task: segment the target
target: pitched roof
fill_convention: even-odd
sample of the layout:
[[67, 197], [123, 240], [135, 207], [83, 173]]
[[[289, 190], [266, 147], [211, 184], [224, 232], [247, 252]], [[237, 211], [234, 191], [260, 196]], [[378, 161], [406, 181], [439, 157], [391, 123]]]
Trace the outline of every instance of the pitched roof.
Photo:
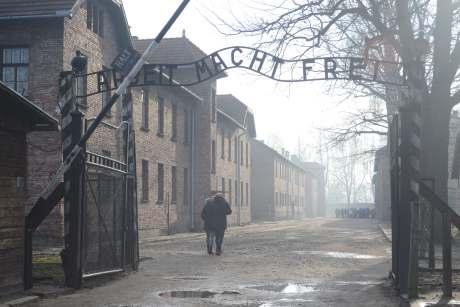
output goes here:
[[[164, 38], [155, 50], [150, 53], [147, 58], [147, 62], [154, 64], [185, 64], [199, 60], [207, 56], [204, 52], [187, 38], [185, 37], [177, 37], [175, 38]], [[133, 41], [135, 49], [142, 54], [153, 40], [153, 39], [137, 39]]]
[[45, 16], [52, 17], [50, 16], [63, 17], [69, 15], [77, 0], [0, 0], [0, 17], [12, 18], [27, 17], [34, 17]]
[[[55, 18], [71, 17], [74, 12], [84, 0], [0, 0], [0, 20], [24, 19], [43, 18], [48, 18], [57, 17]], [[122, 22], [120, 23], [121, 27], [121, 31], [124, 36], [124, 40], [131, 46], [131, 36], [129, 27], [121, 0], [104, 0], [111, 4], [112, 9], [115, 14]]]
[[217, 110], [228, 116], [237, 122], [241, 126], [248, 129], [249, 133], [252, 137], [256, 137], [256, 132], [254, 116], [251, 110], [246, 105], [231, 94], [225, 95], [218, 95], [216, 100], [217, 102]]
[[26, 98], [10, 88], [0, 81], [0, 104], [4, 113], [9, 114], [15, 118], [20, 118], [27, 122], [30, 130], [34, 131], [39, 130], [58, 130], [58, 121]]

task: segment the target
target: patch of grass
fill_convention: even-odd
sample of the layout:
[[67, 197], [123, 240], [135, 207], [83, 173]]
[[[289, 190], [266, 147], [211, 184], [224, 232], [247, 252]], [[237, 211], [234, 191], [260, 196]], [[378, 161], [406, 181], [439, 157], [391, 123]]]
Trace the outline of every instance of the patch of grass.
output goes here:
[[33, 260], [33, 279], [38, 282], [56, 285], [64, 285], [64, 273], [62, 267], [61, 260], [59, 255], [34, 255]]

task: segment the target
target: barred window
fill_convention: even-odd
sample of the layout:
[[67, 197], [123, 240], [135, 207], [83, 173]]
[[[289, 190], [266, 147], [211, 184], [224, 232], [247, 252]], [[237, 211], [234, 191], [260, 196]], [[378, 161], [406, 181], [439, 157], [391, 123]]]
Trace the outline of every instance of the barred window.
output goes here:
[[189, 188], [189, 172], [188, 168], [184, 168], [184, 189], [183, 194], [184, 192], [183, 200], [184, 206], [188, 206]]
[[158, 163], [158, 170], [157, 185], [158, 189], [157, 194], [157, 201], [158, 203], [162, 203], [164, 200], [164, 165], [160, 163]]
[[143, 89], [141, 92], [142, 106], [142, 124], [141, 128], [144, 130], [148, 130], [149, 128], [149, 93], [147, 89]]
[[176, 166], [172, 166], [171, 169], [171, 179], [172, 183], [171, 188], [171, 201], [172, 203], [176, 203], [177, 201], [177, 179]]
[[158, 97], [158, 130], [157, 132], [158, 136], [164, 136], [164, 98], [160, 97]]
[[97, 3], [97, 2], [93, 0], [88, 0], [87, 3], [87, 28], [95, 33], [100, 35], [102, 37], [104, 34], [104, 15], [103, 8], [95, 3]]
[[176, 141], [177, 139], [177, 106], [176, 104], [172, 104], [172, 119], [171, 123], [172, 127], [171, 126], [172, 132], [171, 132], [172, 134], [171, 139], [172, 141]]
[[149, 200], [149, 168], [148, 161], [146, 160], [142, 160], [142, 201], [144, 201], [145, 202]]

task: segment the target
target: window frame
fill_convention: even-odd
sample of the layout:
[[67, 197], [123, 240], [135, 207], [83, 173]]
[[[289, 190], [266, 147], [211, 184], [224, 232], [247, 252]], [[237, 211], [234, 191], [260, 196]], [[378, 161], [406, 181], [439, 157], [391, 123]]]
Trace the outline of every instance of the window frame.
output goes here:
[[172, 115], [171, 122], [171, 141], [176, 142], [177, 140], [177, 122], [178, 110], [178, 106], [176, 103], [172, 103], [171, 106], [171, 111]]
[[165, 170], [164, 172], [165, 167], [163, 163], [157, 163], [157, 204], [163, 204], [164, 200], [164, 180]]
[[141, 162], [141, 202], [148, 202], [149, 200], [149, 161], [145, 159], [142, 159]]
[[141, 91], [142, 108], [141, 113], [141, 129], [145, 131], [149, 131], [149, 98], [150, 94], [148, 89], [143, 88]]
[[177, 167], [175, 166], [171, 166], [171, 202], [172, 204], [176, 204], [177, 202]]
[[158, 120], [157, 131], [157, 136], [162, 137], [164, 137], [165, 133], [164, 118], [165, 120], [165, 98], [161, 96], [158, 96], [157, 99], [157, 113], [158, 117], [157, 122]]
[[[27, 45], [18, 45], [4, 46], [0, 45], [0, 80], [6, 84], [10, 88], [11, 88], [25, 97], [29, 97], [30, 87], [30, 47]], [[7, 63], [9, 64], [4, 63], [4, 50], [12, 50], [14, 49], [23, 49], [27, 50], [27, 63]], [[27, 68], [27, 74], [26, 89], [25, 93], [21, 93], [18, 88], [18, 68]], [[10, 87], [7, 82], [3, 80], [3, 76], [4, 68], [9, 68], [14, 68], [14, 88]]]

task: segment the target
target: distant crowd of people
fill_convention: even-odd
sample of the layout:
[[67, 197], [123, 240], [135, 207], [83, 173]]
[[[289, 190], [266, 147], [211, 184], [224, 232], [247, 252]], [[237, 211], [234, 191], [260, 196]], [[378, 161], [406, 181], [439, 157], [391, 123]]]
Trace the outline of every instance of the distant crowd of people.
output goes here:
[[343, 208], [341, 209], [337, 209], [335, 210], [335, 214], [336, 218], [356, 218], [369, 219], [373, 219], [375, 216], [375, 209], [367, 208]]

